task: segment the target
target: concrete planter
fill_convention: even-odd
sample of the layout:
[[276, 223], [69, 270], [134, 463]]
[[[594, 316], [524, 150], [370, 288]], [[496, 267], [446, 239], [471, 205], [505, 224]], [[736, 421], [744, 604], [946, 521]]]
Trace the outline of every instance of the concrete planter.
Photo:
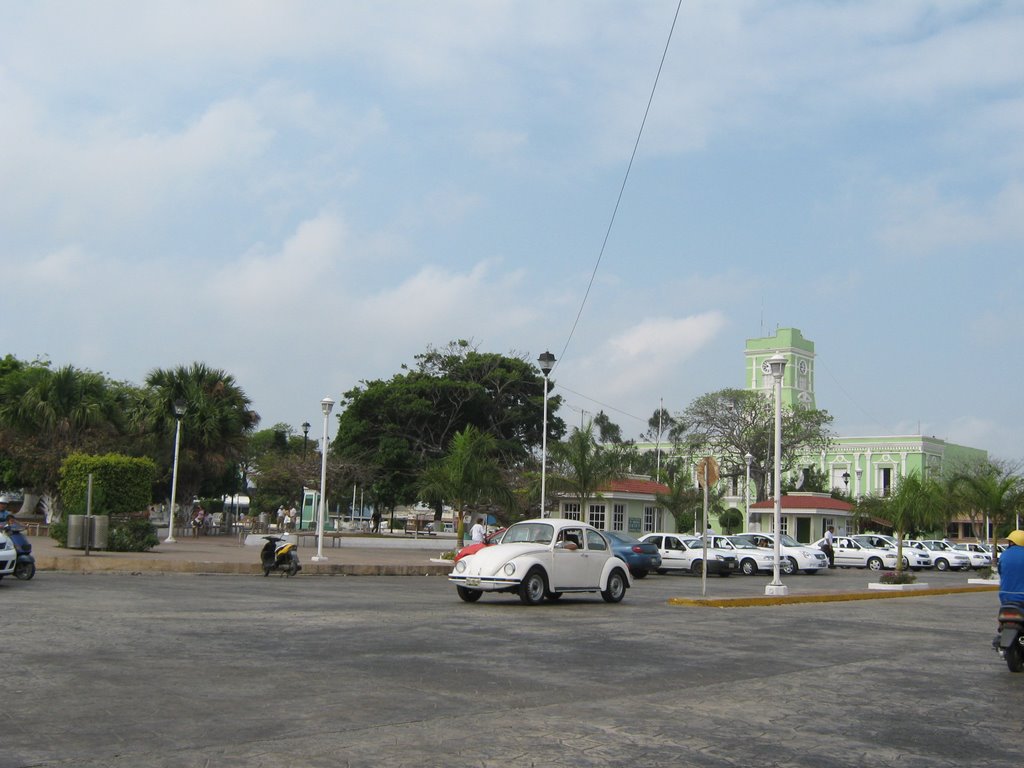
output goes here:
[[874, 582], [876, 583], [869, 583], [868, 588], [870, 589], [886, 591], [912, 591], [916, 590], [927, 589], [929, 585], [925, 583], [895, 584], [885, 584]]

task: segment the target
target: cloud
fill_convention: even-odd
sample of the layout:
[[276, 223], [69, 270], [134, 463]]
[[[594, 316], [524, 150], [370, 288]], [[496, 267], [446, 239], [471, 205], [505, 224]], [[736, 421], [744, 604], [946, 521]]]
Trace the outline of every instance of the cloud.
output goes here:
[[886, 205], [889, 220], [878, 233], [879, 240], [893, 252], [919, 255], [945, 250], [1008, 241], [1018, 241], [1024, 238], [1024, 187], [1018, 181], [1009, 181], [993, 196], [987, 199], [949, 198], [943, 197], [934, 181], [891, 188]]

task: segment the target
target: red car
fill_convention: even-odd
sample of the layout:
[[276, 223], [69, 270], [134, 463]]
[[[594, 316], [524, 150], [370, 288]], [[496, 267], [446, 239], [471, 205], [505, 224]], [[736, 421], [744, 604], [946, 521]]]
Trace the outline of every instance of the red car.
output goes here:
[[473, 554], [483, 548], [491, 545], [500, 543], [506, 528], [501, 528], [491, 533], [486, 535], [483, 542], [475, 542], [465, 546], [457, 552], [453, 562], [456, 562], [466, 556]]

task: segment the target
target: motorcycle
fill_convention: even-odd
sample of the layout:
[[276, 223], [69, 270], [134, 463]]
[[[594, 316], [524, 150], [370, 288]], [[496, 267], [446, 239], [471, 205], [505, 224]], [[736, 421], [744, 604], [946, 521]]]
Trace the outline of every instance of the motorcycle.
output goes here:
[[1016, 603], [1006, 603], [1000, 606], [998, 614], [998, 633], [992, 644], [999, 654], [1005, 661], [1010, 672], [1018, 673], [1024, 670], [1024, 605]]
[[290, 577], [296, 575], [301, 569], [296, 544], [287, 541], [281, 537], [273, 536], [263, 536], [267, 541], [261, 551], [261, 560], [264, 576], [268, 576], [272, 570], [280, 570]]
[[31, 554], [32, 546], [21, 525], [9, 522], [4, 526], [3, 531], [11, 541], [17, 553], [16, 563], [13, 574], [17, 580], [30, 580], [34, 577], [36, 569], [34, 556]]

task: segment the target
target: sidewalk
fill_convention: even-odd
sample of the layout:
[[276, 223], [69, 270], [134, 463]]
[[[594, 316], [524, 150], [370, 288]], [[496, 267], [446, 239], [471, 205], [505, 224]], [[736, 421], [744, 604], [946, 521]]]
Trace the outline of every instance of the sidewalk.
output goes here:
[[[235, 536], [182, 537], [172, 544], [162, 542], [152, 550], [140, 553], [92, 551], [87, 556], [83, 550], [61, 548], [49, 536], [31, 536], [31, 541], [38, 571], [135, 573], [150, 572], [195, 573], [260, 574], [259, 546], [240, 544]], [[317, 553], [310, 541], [301, 542], [299, 555], [304, 574], [335, 575], [446, 575], [451, 569], [450, 565], [431, 562], [443, 549], [454, 547], [454, 541], [446, 539], [370, 539], [354, 537], [335, 541], [325, 540], [323, 551], [326, 561], [315, 563], [310, 560]], [[381, 546], [366, 546], [380, 541]]]

